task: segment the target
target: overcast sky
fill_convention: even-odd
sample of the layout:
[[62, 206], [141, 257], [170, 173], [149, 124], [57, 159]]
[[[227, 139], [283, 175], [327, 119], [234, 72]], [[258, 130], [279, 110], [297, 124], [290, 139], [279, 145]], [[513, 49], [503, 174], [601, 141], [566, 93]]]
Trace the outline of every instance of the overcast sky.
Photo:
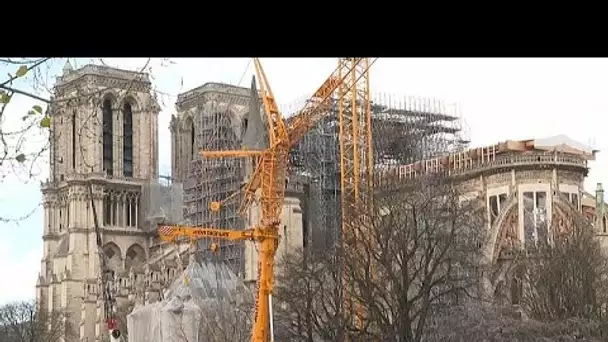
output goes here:
[[[422, 96], [458, 103], [474, 147], [511, 139], [541, 138], [561, 134], [600, 150], [596, 161], [591, 163], [591, 172], [585, 184], [586, 190], [593, 191], [596, 183], [602, 181], [608, 170], [608, 157], [602, 150], [608, 150], [608, 138], [604, 132], [604, 117], [608, 112], [608, 59], [439, 59], [412, 59], [380, 58], [372, 68], [371, 75], [372, 92], [406, 96]], [[170, 144], [168, 126], [177, 94], [208, 82], [222, 82], [248, 86], [254, 71], [249, 59], [225, 59], [171, 59], [175, 63], [169, 65], [161, 60], [152, 60], [153, 85], [161, 92], [162, 108], [159, 123], [161, 173], [170, 174]], [[42, 255], [42, 211], [40, 207], [31, 217], [17, 225], [13, 223], [0, 223], [0, 270], [5, 278], [0, 283], [0, 304], [13, 300], [29, 299], [35, 295], [35, 285]], [[264, 58], [262, 62], [278, 103], [286, 105], [303, 100], [315, 90], [336, 66], [336, 59], [274, 59]], [[9, 177], [0, 183], [0, 217], [16, 217], [27, 213], [36, 207], [41, 199], [38, 182]], [[21, 118], [36, 101], [22, 97], [14, 100], [5, 116], [5, 125], [19, 125]], [[132, 70], [141, 69], [146, 59], [103, 59], [108, 65]], [[62, 61], [51, 63], [50, 76], [61, 74]], [[89, 63], [90, 59], [71, 60], [76, 67]], [[49, 175], [46, 167], [38, 178], [44, 179]], [[0, 76], [12, 70], [0, 67]], [[27, 88], [27, 81], [20, 85]]]

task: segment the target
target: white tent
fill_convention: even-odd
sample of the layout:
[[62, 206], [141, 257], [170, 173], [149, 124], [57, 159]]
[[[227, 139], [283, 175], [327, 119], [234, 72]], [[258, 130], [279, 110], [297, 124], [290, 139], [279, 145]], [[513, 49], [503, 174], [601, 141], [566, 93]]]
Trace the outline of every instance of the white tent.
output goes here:
[[215, 335], [219, 329], [222, 333], [235, 334], [234, 328], [249, 332], [247, 319], [250, 314], [248, 310], [239, 310], [239, 305], [242, 300], [251, 298], [250, 292], [246, 290], [241, 280], [225, 265], [221, 263], [207, 263], [201, 264], [191, 261], [183, 273], [167, 290], [163, 301], [135, 308], [127, 318], [128, 336], [130, 342], [191, 342], [216, 340], [207, 335]]

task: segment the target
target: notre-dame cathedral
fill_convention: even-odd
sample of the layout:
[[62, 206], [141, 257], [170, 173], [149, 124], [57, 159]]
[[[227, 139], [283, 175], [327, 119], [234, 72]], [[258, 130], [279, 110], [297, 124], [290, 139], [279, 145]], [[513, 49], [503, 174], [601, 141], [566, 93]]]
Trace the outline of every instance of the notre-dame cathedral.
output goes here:
[[[114, 279], [112, 291], [116, 299], [116, 311], [123, 317], [137, 305], [144, 305], [161, 299], [163, 290], [169, 281], [173, 281], [188, 261], [188, 252], [193, 250], [188, 245], [170, 246], [160, 241], [147, 215], [157, 209], [150, 199], [151, 184], [159, 184], [159, 134], [158, 119], [161, 108], [156, 100], [148, 74], [89, 64], [74, 71], [68, 61], [55, 85], [53, 101], [49, 108], [51, 120], [50, 145], [50, 178], [42, 184], [44, 214], [43, 257], [36, 289], [37, 303], [43, 311], [68, 313], [64, 324], [69, 330], [63, 341], [106, 341], [107, 332], [103, 315], [99, 262], [100, 258], [95, 231], [95, 217], [102, 233], [102, 248]], [[286, 198], [284, 235], [291, 235], [283, 242], [293, 247], [302, 246], [302, 217], [298, 198]], [[188, 141], [187, 125], [178, 130], [173, 122], [171, 126], [173, 172], [175, 177], [187, 178], [189, 165], [175, 141]], [[254, 282], [257, 266], [255, 248], [246, 242], [241, 262], [243, 280]], [[187, 118], [194, 109], [189, 107], [181, 112], [179, 102], [174, 120]], [[201, 96], [201, 111], [211, 101], [220, 102], [224, 100]], [[203, 92], [220, 92], [223, 90], [203, 85]], [[89, 194], [89, 184], [92, 188], [93, 200]], [[190, 159], [195, 159], [197, 154], [191, 153]], [[193, 146], [183, 151], [195, 150]], [[95, 214], [90, 202], [94, 202]]]

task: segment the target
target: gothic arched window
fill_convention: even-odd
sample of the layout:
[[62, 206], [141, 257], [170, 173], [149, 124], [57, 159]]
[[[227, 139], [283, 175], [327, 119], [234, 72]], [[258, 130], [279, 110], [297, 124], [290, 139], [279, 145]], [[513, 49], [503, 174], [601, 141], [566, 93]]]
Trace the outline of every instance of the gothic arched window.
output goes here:
[[133, 177], [133, 120], [132, 107], [130, 103], [125, 103], [123, 107], [123, 129], [124, 131], [123, 148], [124, 153], [123, 158], [123, 173], [125, 177]]
[[113, 175], [113, 130], [112, 103], [110, 99], [106, 99], [103, 103], [103, 143], [103, 170], [109, 175]]

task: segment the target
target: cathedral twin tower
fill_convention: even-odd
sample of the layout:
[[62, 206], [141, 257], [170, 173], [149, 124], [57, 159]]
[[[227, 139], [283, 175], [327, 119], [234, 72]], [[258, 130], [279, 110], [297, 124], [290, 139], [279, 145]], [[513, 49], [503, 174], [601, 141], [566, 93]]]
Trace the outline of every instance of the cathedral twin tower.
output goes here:
[[[51, 118], [50, 177], [42, 186], [44, 212], [43, 257], [37, 285], [37, 302], [42, 310], [67, 312], [66, 326], [69, 330], [65, 341], [98, 340], [105, 329], [99, 323], [103, 321], [98, 300], [99, 251], [94, 230], [94, 218], [86, 182], [92, 182], [95, 207], [103, 228], [104, 242], [103, 249], [110, 263], [110, 267], [120, 273], [116, 275], [124, 288], [135, 288], [143, 279], [143, 263], [149, 254], [150, 235], [141, 229], [142, 185], [158, 177], [158, 116], [160, 108], [151, 90], [151, 84], [147, 74], [91, 65], [74, 71], [68, 63], [56, 83], [54, 100], [50, 107]], [[118, 292], [118, 304], [130, 302], [132, 294]]]

